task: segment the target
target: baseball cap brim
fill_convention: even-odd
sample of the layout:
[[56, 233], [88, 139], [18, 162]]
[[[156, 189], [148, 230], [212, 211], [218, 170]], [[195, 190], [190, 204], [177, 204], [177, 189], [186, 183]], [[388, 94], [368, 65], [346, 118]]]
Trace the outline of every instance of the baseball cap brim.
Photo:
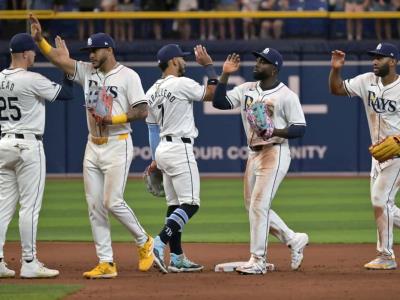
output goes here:
[[389, 55], [387, 55], [375, 50], [371, 50], [373, 51], [368, 51], [367, 54], [371, 56], [377, 56], [388, 57], [392, 57]]
[[106, 46], [100, 47], [90, 46], [90, 47], [88, 46], [86, 47], [80, 48], [80, 51], [88, 51], [92, 49], [96, 49], [109, 48], [113, 48], [111, 47], [104, 47]]
[[258, 52], [254, 51], [251, 53], [256, 57], [260, 57], [264, 59], [270, 63], [274, 65], [275, 65], [274, 63], [265, 56], [264, 57], [263, 53]]

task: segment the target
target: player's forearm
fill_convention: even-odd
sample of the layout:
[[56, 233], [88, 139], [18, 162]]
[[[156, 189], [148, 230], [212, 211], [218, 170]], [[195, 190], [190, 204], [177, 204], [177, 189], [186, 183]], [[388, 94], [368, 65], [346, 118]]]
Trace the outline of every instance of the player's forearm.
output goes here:
[[70, 75], [74, 75], [75, 69], [75, 60], [74, 60], [69, 57], [61, 55], [57, 53], [56, 48], [52, 47], [47, 41], [46, 39], [42, 37], [40, 41], [35, 41], [38, 46], [42, 54], [53, 64], [63, 70], [66, 74]]
[[291, 126], [281, 129], [274, 128], [274, 131], [272, 136], [275, 136], [288, 139], [300, 138], [300, 137], [304, 136], [306, 128], [306, 126], [304, 125], [291, 125]]
[[221, 83], [220, 81], [217, 85], [213, 99], [212, 99], [214, 107], [219, 109], [224, 110], [232, 109], [233, 107], [230, 102], [227, 98], [226, 91], [226, 87], [227, 87], [226, 83]]
[[147, 103], [141, 103], [131, 108], [126, 115], [127, 115], [127, 118], [128, 122], [132, 122], [130, 121], [145, 119], [148, 115], [148, 107]]
[[340, 73], [340, 69], [336, 68], [331, 68], [331, 70], [329, 76], [329, 89], [331, 94], [338, 95], [346, 95], [346, 93], [343, 86], [343, 80]]
[[228, 82], [229, 77], [230, 75], [229, 73], [225, 73], [223, 72], [220, 77], [219, 80], [220, 83], [227, 84]]

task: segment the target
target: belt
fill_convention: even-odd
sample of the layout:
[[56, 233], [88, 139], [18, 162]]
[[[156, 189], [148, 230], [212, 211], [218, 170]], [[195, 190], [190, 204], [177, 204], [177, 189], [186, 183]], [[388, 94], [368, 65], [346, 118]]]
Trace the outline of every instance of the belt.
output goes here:
[[95, 144], [98, 145], [102, 145], [107, 143], [111, 140], [126, 140], [129, 136], [129, 134], [127, 133], [123, 134], [122, 134], [114, 136], [104, 137], [100, 137], [90, 136], [90, 140]]
[[273, 143], [271, 144], [265, 144], [261, 145], [249, 146], [249, 147], [252, 151], [257, 152], [262, 150], [268, 147], [275, 146], [275, 145], [279, 145], [279, 143]]
[[171, 142], [173, 142], [174, 138], [176, 141], [176, 139], [180, 139], [183, 143], [191, 144], [192, 143], [191, 138], [181, 137], [182, 138], [177, 137], [173, 137], [168, 135], [164, 137], [166, 141]]
[[37, 140], [42, 141], [43, 139], [42, 135], [28, 134], [10, 133], [2, 133], [1, 136], [1, 138], [8, 137], [13, 138], [11, 137], [18, 139], [25, 139], [30, 140], [28, 139], [33, 139], [33, 137]]

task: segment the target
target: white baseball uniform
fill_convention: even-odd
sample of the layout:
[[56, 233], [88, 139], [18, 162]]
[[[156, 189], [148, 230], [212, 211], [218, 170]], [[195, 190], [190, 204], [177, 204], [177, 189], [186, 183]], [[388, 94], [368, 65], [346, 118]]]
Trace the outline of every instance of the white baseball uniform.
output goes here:
[[[381, 81], [381, 77], [376, 76], [372, 71], [343, 81], [345, 89], [350, 97], [357, 96], [361, 98], [364, 104], [372, 142], [374, 144], [381, 141], [388, 136], [400, 134], [400, 78], [388, 85], [384, 86]], [[400, 210], [395, 204], [395, 198], [400, 186], [400, 159], [397, 158], [381, 163], [372, 158], [371, 177], [371, 200], [374, 207], [381, 207], [385, 213], [376, 220], [377, 226], [377, 248], [378, 252], [388, 255], [394, 256], [393, 247], [393, 225], [400, 228]]]
[[155, 123], [159, 125], [160, 131], [160, 142], [156, 150], [155, 156], [157, 165], [163, 172], [163, 182], [168, 206], [185, 204], [196, 205], [200, 205], [200, 180], [199, 173], [193, 150], [193, 144], [194, 140], [198, 135], [198, 131], [195, 125], [193, 113], [193, 105], [194, 101], [202, 101], [206, 90], [204, 86], [199, 85], [196, 81], [186, 77], [177, 77], [170, 75], [167, 77], [157, 80], [151, 88], [147, 91], [146, 96], [149, 106], [149, 115], [147, 119], [148, 124]]
[[[90, 113], [87, 113], [89, 136], [85, 152], [83, 167], [85, 190], [93, 236], [95, 242], [97, 255], [101, 262], [113, 262], [113, 255], [108, 212], [112, 213], [131, 233], [135, 239], [138, 246], [143, 245], [147, 240], [147, 234], [140, 224], [132, 209], [128, 206], [123, 197], [128, 174], [133, 157], [133, 147], [130, 135], [131, 129], [130, 123], [115, 125], [98, 125]], [[112, 70], [105, 74], [94, 68], [91, 63], [76, 62], [75, 73], [71, 78], [83, 86], [86, 103], [103, 89], [112, 97], [112, 115], [118, 115], [128, 112], [130, 106], [135, 106], [141, 103], [146, 103], [145, 96], [140, 78], [136, 72], [120, 64], [116, 65]]]
[[286, 244], [294, 237], [294, 233], [274, 211], [270, 209], [272, 201], [281, 182], [288, 171], [291, 159], [288, 140], [280, 137], [273, 137], [265, 141], [254, 133], [247, 120], [245, 111], [248, 106], [255, 101], [263, 101], [267, 105], [276, 128], [281, 129], [293, 125], [305, 125], [305, 119], [298, 96], [285, 85], [281, 83], [269, 90], [262, 90], [258, 82], [247, 82], [228, 92], [226, 98], [231, 104], [232, 108], [240, 107], [243, 124], [250, 149], [255, 149], [249, 152], [244, 179], [244, 199], [246, 208], [249, 212], [250, 229], [251, 233], [250, 244], [250, 252], [257, 256], [266, 257], [269, 231]]
[[19, 216], [19, 226], [22, 250], [22, 259], [30, 261], [36, 258], [36, 245], [37, 227], [42, 201], [45, 182], [46, 168], [45, 156], [42, 141], [45, 123], [45, 100], [54, 101], [61, 89], [60, 85], [51, 81], [39, 74], [20, 68], [3, 70], [0, 74], [0, 124], [1, 128], [0, 151], [0, 258], [4, 257], [3, 249], [6, 237], [7, 228], [15, 211], [18, 201], [20, 205]]

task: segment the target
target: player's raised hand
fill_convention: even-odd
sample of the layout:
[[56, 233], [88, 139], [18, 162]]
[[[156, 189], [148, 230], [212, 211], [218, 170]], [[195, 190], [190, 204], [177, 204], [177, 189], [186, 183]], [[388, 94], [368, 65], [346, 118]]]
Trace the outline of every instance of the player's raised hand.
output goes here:
[[343, 51], [337, 50], [333, 50], [335, 51], [332, 51], [331, 63], [331, 67], [335, 69], [339, 69], [339, 68], [343, 67], [343, 66], [345, 62], [345, 54]]
[[195, 59], [196, 57], [196, 62], [203, 66], [209, 65], [213, 63], [212, 59], [208, 53], [207, 52], [206, 48], [201, 45], [197, 45], [194, 47]]
[[240, 65], [240, 58], [239, 54], [233, 53], [234, 54], [229, 54], [226, 60], [223, 65], [223, 73], [230, 74], [235, 72], [239, 69]]
[[29, 15], [30, 26], [31, 28], [31, 35], [36, 42], [40, 42], [43, 38], [42, 33], [42, 29], [39, 21], [36, 16], [34, 16], [31, 12]]
[[61, 55], [69, 57], [69, 51], [66, 45], [65, 40], [64, 40], [59, 36], [57, 35], [55, 39], [56, 50], [54, 51], [57, 51], [57, 55]]

